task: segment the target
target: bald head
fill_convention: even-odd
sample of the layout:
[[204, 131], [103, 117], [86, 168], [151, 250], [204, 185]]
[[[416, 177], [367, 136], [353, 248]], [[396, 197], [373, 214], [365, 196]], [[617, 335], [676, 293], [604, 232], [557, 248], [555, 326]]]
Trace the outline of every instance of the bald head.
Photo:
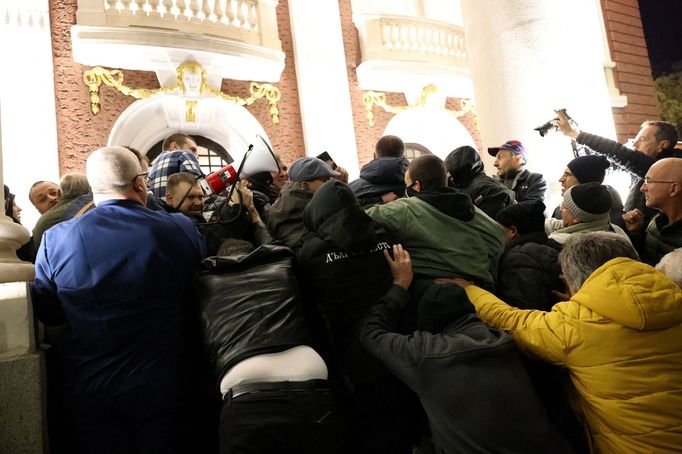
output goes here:
[[[87, 158], [86, 169], [87, 179], [90, 184], [96, 205], [99, 201], [111, 199], [131, 199], [146, 203], [146, 178], [142, 174], [140, 162], [136, 156], [126, 148], [113, 146], [97, 149]], [[144, 201], [139, 200], [141, 196], [140, 191], [144, 194]]]
[[665, 158], [656, 162], [651, 166], [646, 175], [645, 181], [640, 190], [644, 193], [647, 207], [657, 208], [668, 216], [670, 224], [682, 218], [682, 159], [678, 158]]

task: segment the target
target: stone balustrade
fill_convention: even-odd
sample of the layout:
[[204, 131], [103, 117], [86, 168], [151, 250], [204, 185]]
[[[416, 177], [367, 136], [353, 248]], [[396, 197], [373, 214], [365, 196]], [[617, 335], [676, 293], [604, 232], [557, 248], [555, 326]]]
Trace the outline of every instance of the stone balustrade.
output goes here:
[[468, 67], [463, 28], [459, 26], [421, 18], [396, 16], [383, 16], [363, 21], [359, 29], [363, 54], [363, 60], [407, 60], [450, 65], [462, 67]]

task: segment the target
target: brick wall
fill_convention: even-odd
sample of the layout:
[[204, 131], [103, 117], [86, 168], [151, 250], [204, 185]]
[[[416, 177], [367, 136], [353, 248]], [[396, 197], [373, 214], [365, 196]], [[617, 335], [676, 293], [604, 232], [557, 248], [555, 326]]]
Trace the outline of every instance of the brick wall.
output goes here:
[[[52, 3], [50, 12], [55, 78], [55, 89], [60, 170], [61, 174], [77, 171], [84, 172], [85, 160], [91, 151], [106, 144], [111, 129], [119, 116], [135, 99], [103, 86], [100, 91], [101, 111], [96, 117], [91, 113], [89, 92], [82, 80], [82, 72], [90, 68], [73, 62], [70, 29], [76, 22], [77, 0], [63, 0], [57, 5]], [[247, 108], [260, 121], [271, 140], [275, 151], [280, 153], [286, 163], [304, 154], [301, 119], [300, 114], [287, 0], [280, 0], [277, 10], [279, 32], [286, 58], [286, 65], [280, 82], [276, 84], [283, 94], [279, 104], [280, 125], [273, 125], [270, 119], [268, 103], [262, 100]], [[159, 87], [155, 73], [138, 71], [123, 71], [125, 84], [132, 87], [153, 89]], [[222, 90], [232, 95], [248, 97], [248, 82], [230, 80], [223, 83]]]
[[613, 114], [619, 141], [624, 142], [629, 138], [634, 137], [639, 130], [642, 122], [646, 120], [660, 119], [660, 111], [657, 103], [651, 68], [650, 64], [637, 0], [601, 0], [602, 7], [612, 60], [617, 64], [614, 73], [616, 85], [620, 92], [628, 98], [628, 105], [624, 108], [613, 108]]
[[[369, 126], [366, 117], [366, 110], [362, 101], [363, 93], [358, 84], [356, 68], [362, 62], [358, 31], [352, 20], [351, 0], [340, 0], [339, 4], [346, 61], [356, 139], [360, 166], [365, 164], [372, 159], [376, 141], [381, 137], [389, 121], [393, 118], [394, 114], [388, 113], [379, 107], [374, 106], [374, 126]], [[475, 114], [468, 113], [459, 119], [472, 135], [480, 149], [480, 136], [476, 125]], [[388, 105], [404, 106], [407, 104], [403, 93], [386, 93]], [[461, 99], [447, 98], [446, 108], [453, 110], [460, 110]]]

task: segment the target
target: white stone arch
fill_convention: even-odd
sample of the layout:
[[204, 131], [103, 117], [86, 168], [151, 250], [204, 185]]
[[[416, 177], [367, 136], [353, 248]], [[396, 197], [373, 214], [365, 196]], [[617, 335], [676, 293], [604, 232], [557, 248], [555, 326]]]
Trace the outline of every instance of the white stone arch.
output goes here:
[[107, 145], [117, 145], [130, 146], [146, 154], [150, 148], [173, 133], [184, 133], [190, 135], [199, 135], [212, 140], [224, 147], [235, 161], [239, 161], [247, 149], [254, 141], [258, 134], [270, 141], [262, 126], [254, 116], [245, 108], [219, 98], [200, 98], [196, 104], [194, 121], [187, 121], [185, 104], [186, 98], [175, 95], [160, 95], [149, 99], [136, 101], [123, 111], [112, 128]]
[[414, 108], [396, 114], [389, 122], [384, 131], [384, 135], [395, 135], [399, 137], [406, 143], [417, 143], [427, 148], [435, 155], [443, 159], [454, 149], [460, 146], [469, 145], [476, 149], [476, 143], [467, 129], [458, 119], [454, 113], [444, 109]]

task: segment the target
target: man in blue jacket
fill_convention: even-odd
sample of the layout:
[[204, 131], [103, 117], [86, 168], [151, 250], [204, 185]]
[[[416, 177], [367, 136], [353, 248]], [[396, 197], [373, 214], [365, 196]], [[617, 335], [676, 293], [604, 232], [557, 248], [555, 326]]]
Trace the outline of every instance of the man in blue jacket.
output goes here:
[[204, 253], [202, 238], [187, 216], [146, 209], [147, 177], [134, 154], [121, 146], [97, 149], [88, 159], [86, 168], [96, 207], [81, 217], [57, 225], [45, 233], [36, 261], [36, 277], [31, 291], [37, 317], [46, 324], [66, 323], [69, 332], [66, 347], [67, 398], [76, 431], [74, 451], [83, 453], [186, 452], [182, 442], [187, 430], [183, 418], [188, 416], [185, 397], [188, 347], [192, 342], [188, 327], [186, 291]]

